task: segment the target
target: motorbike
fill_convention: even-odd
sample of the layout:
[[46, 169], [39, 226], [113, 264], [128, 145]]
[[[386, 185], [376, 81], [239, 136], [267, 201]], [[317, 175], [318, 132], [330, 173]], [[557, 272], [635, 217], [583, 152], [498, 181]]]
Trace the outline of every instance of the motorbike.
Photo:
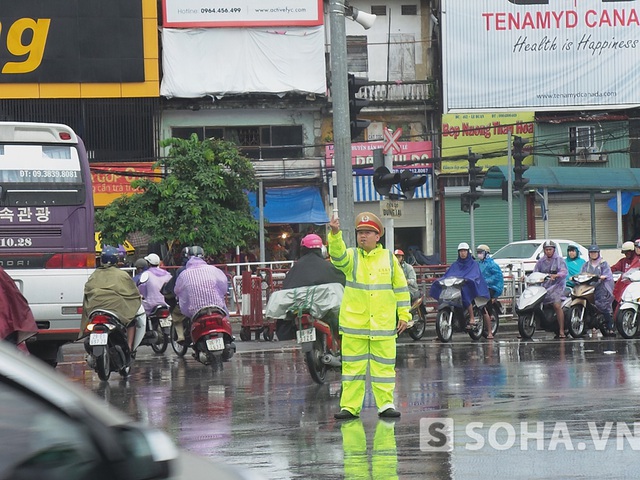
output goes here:
[[423, 337], [426, 330], [427, 311], [425, 304], [426, 298], [423, 294], [412, 303], [410, 311], [412, 315], [412, 320], [408, 323], [407, 332], [413, 340], [419, 340]]
[[[549, 274], [540, 272], [533, 272], [525, 278], [525, 286], [516, 303], [515, 310], [518, 317], [518, 329], [522, 338], [531, 340], [537, 328], [553, 332], [557, 335], [559, 329], [555, 311], [552, 304], [542, 304], [548, 290], [542, 285], [549, 278]], [[569, 318], [569, 305], [571, 302], [571, 298], [566, 298], [563, 303], [562, 307], [566, 318]], [[565, 335], [569, 332], [565, 322]]]
[[473, 307], [475, 322], [469, 329], [466, 328], [469, 320], [469, 316], [467, 310], [463, 308], [462, 299], [462, 288], [467, 279], [456, 277], [447, 277], [442, 279], [435, 280], [441, 284], [442, 288], [438, 301], [438, 310], [436, 318], [436, 333], [440, 341], [445, 342], [450, 342], [454, 332], [467, 332], [472, 340], [479, 340], [483, 334], [484, 326], [484, 321], [482, 313], [482, 309], [486, 303], [486, 298], [482, 302], [480, 297], [474, 300]]
[[86, 337], [84, 341], [84, 346], [87, 353], [87, 364], [95, 370], [100, 380], [105, 381], [109, 380], [111, 372], [116, 371], [123, 377], [127, 377], [130, 372], [130, 365], [134, 356], [129, 348], [127, 338], [127, 328], [115, 314], [106, 310], [95, 310], [89, 314], [89, 321], [85, 329]]
[[617, 329], [623, 338], [628, 339], [634, 338], [638, 334], [639, 324], [638, 313], [640, 309], [640, 270], [635, 269], [623, 275], [631, 282], [625, 289], [622, 295], [620, 304], [618, 307], [616, 315], [616, 323]]
[[305, 357], [305, 361], [312, 379], [319, 384], [324, 384], [327, 371], [332, 370], [341, 371], [341, 337], [334, 331], [329, 323], [313, 317], [307, 310], [303, 310], [298, 313], [295, 320], [296, 328], [296, 337], [297, 343], [301, 345], [301, 350]]
[[582, 336], [589, 330], [595, 328], [599, 329], [605, 337], [607, 330], [606, 321], [603, 314], [599, 311], [595, 305], [595, 292], [596, 286], [600, 279], [598, 275], [587, 273], [582, 273], [570, 277], [574, 285], [571, 292], [571, 302], [569, 307], [568, 326], [569, 332], [573, 338], [577, 338]]
[[[504, 309], [500, 301], [496, 298], [489, 300], [485, 306], [486, 307], [491, 318], [491, 332], [494, 337], [499, 329], [500, 315], [504, 314]], [[482, 337], [487, 338], [489, 333], [486, 321], [483, 325]]]
[[143, 339], [140, 345], [149, 345], [155, 353], [160, 354], [164, 353], [167, 349], [172, 321], [171, 315], [168, 306], [164, 305], [156, 305], [147, 317], [147, 328]]
[[236, 352], [235, 338], [232, 334], [232, 329], [226, 312], [215, 306], [202, 308], [192, 318], [184, 321], [185, 341], [181, 344], [177, 342], [177, 335], [172, 324], [171, 337], [172, 348], [180, 356], [184, 356], [190, 346], [193, 350], [193, 357], [204, 365], [211, 365], [213, 370], [222, 369], [223, 362], [229, 361]]

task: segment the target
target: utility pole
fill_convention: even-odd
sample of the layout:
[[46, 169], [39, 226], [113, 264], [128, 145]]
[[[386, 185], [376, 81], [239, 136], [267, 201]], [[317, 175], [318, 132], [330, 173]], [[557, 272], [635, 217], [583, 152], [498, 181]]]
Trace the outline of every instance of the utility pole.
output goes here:
[[330, 56], [331, 74], [331, 90], [333, 113], [333, 128], [334, 160], [337, 182], [337, 198], [343, 238], [347, 246], [355, 246], [355, 222], [352, 163], [351, 156], [351, 132], [348, 93], [348, 78], [346, 32], [345, 21], [345, 7], [344, 0], [329, 0], [329, 17], [331, 48]]

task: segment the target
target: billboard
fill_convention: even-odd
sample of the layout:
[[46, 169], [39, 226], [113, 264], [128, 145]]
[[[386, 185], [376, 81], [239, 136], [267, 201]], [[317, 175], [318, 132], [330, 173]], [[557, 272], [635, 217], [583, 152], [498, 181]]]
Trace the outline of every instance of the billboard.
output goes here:
[[[418, 167], [431, 168], [432, 164], [432, 141], [404, 142], [399, 141], [400, 152], [392, 155], [394, 165], [400, 165], [404, 164], [411, 167]], [[375, 149], [383, 149], [385, 144], [382, 140], [372, 142], [351, 143], [351, 162], [353, 167], [364, 168], [373, 166], [373, 153]], [[334, 168], [334, 144], [328, 144], [325, 148], [325, 155], [326, 167], [330, 169]]]
[[92, 182], [94, 202], [94, 207], [103, 207], [108, 205], [117, 198], [123, 195], [131, 195], [137, 192], [142, 193], [132, 188], [131, 182], [142, 177], [159, 178], [161, 173], [160, 169], [154, 167], [154, 162], [107, 162], [103, 163], [91, 163]]
[[96, 0], [74, 1], [0, 0], [0, 98], [84, 98], [151, 97], [158, 96], [158, 65], [157, 12], [154, 0], [115, 0], [107, 3]]
[[[480, 154], [484, 157], [478, 161], [477, 165], [485, 170], [495, 165], [507, 165], [508, 161], [506, 154], [508, 146], [508, 135], [510, 131], [512, 136], [519, 136], [530, 141], [524, 148], [529, 149], [533, 146], [534, 123], [534, 112], [512, 112], [510, 113], [482, 113], [446, 114], [442, 116], [441, 163], [441, 174], [449, 174], [464, 173], [468, 171], [468, 154], [471, 147], [473, 154]], [[524, 163], [531, 164], [533, 157], [529, 157]]]
[[163, 26], [173, 28], [214, 27], [244, 27], [267, 26], [315, 26], [323, 24], [323, 15], [322, 0], [246, 0], [242, 1], [234, 0], [218, 0], [214, 3], [204, 0], [163, 0]]
[[445, 113], [498, 110], [548, 111], [555, 110], [620, 108], [640, 105], [640, 91], [637, 87], [637, 59], [640, 55], [640, 0], [615, 1], [599, 0], [442, 0], [443, 88]]

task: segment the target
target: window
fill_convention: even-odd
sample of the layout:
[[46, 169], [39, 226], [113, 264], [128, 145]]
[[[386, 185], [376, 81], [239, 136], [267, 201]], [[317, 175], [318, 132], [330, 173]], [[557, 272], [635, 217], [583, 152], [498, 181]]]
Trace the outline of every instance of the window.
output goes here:
[[235, 143], [243, 154], [252, 159], [303, 158], [303, 137], [302, 126], [296, 125], [280, 125], [278, 126], [252, 126], [218, 127], [209, 126], [195, 127], [172, 127], [172, 137], [186, 139], [190, 138], [191, 134], [196, 133], [199, 139], [212, 138], [224, 139]]
[[402, 5], [401, 8], [401, 15], [409, 15], [413, 16], [417, 15], [417, 5]]
[[347, 59], [348, 71], [351, 73], [368, 73], [368, 59], [367, 38], [366, 34], [361, 36], [347, 36]]
[[369, 13], [379, 16], [386, 16], [387, 14], [387, 9], [386, 5], [372, 5], [371, 8], [371, 12]]
[[580, 152], [586, 149], [588, 150], [595, 147], [595, 127], [591, 126], [578, 126], [569, 128], [569, 146], [572, 153]]

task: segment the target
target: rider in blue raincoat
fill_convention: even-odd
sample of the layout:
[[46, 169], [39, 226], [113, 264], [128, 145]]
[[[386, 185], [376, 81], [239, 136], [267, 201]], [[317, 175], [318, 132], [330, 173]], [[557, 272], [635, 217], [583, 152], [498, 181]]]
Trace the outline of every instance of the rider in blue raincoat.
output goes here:
[[[502, 294], [504, 287], [504, 277], [501, 269], [490, 256], [490, 248], [487, 244], [482, 244], [477, 247], [476, 252], [477, 259], [482, 275], [486, 282], [489, 290], [491, 301], [497, 298]], [[483, 309], [483, 314], [488, 334], [487, 339], [493, 339], [491, 321], [491, 317], [486, 305]]]
[[[458, 258], [449, 268], [445, 273], [442, 278], [451, 277], [465, 278], [467, 280], [462, 287], [462, 300], [463, 306], [469, 313], [469, 321], [471, 325], [475, 323], [475, 318], [473, 312], [473, 302], [476, 297], [490, 298], [489, 290], [486, 282], [483, 277], [477, 262], [476, 262], [471, 254], [469, 245], [465, 242], [458, 244]], [[430, 289], [430, 296], [436, 299], [440, 297], [442, 287], [439, 282], [434, 282]]]

